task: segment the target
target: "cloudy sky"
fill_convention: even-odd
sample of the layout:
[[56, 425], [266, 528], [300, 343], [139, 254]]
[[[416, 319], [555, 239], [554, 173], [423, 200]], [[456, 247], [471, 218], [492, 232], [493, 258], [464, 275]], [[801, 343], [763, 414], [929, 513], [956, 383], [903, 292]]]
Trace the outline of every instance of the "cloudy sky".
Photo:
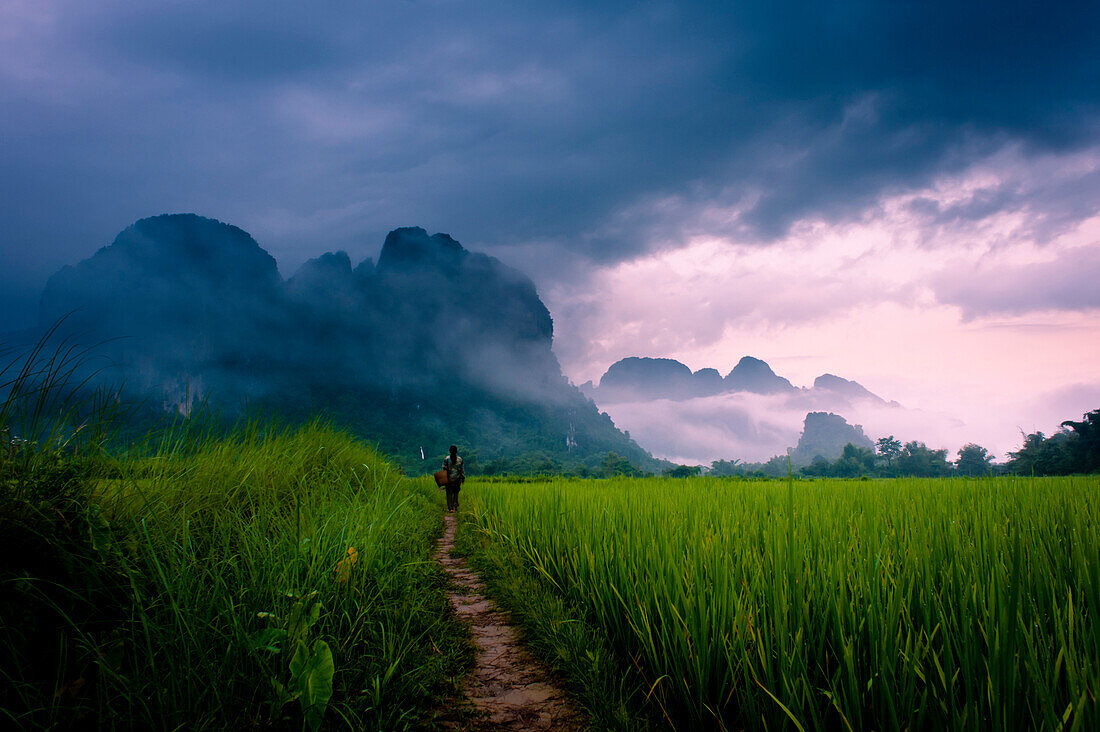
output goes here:
[[90, 255], [136, 218], [189, 210], [246, 228], [277, 258], [284, 275], [321, 252], [344, 249], [356, 260], [376, 255], [386, 231], [407, 224], [443, 232], [529, 272], [555, 316], [559, 359], [574, 382], [598, 377], [611, 362], [626, 355], [666, 356], [727, 373], [741, 355], [757, 355], [800, 386], [824, 372], [838, 373], [916, 409], [951, 412], [998, 450], [1012, 449], [1016, 428], [1047, 430], [1100, 404], [1100, 9], [1096, 2], [573, 3], [473, 2], [134, 2], [119, 0], [0, 0], [0, 310], [14, 327], [33, 322], [37, 294], [53, 270]]

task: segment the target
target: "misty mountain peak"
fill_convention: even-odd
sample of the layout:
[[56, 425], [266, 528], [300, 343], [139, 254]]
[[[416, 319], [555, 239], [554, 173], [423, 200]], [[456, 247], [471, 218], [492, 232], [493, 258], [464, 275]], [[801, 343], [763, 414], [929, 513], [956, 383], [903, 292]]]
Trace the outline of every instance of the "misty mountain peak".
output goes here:
[[[387, 235], [375, 270], [379, 286], [392, 292], [391, 304], [397, 320], [417, 323], [423, 328], [453, 342], [455, 347], [465, 343], [465, 351], [482, 359], [491, 358], [490, 353], [516, 353], [520, 342], [535, 346], [540, 351], [539, 360], [548, 354], [553, 333], [552, 320], [533, 283], [526, 275], [485, 254], [469, 252], [448, 234], [438, 233], [431, 236], [421, 227], [404, 227], [392, 231]], [[551, 368], [560, 376], [560, 366], [554, 361]], [[490, 341], [494, 348], [485, 348]]]
[[293, 283], [297, 280], [311, 280], [315, 279], [324, 280], [332, 278], [342, 279], [350, 276], [352, 272], [350, 258], [346, 252], [340, 251], [334, 253], [330, 252], [309, 260], [302, 264], [289, 281]]
[[191, 213], [158, 215], [139, 220], [119, 234], [110, 247], [125, 255], [135, 263], [168, 264], [190, 270], [200, 270], [207, 274], [216, 274], [222, 277], [249, 280], [259, 277], [270, 279], [277, 276], [277, 263], [247, 232], [235, 226]]
[[723, 389], [723, 380], [720, 372], [716, 369], [707, 367], [700, 369], [692, 374], [692, 378], [698, 390], [702, 393], [717, 393]]
[[[394, 230], [387, 237], [377, 267], [368, 259], [354, 269], [347, 252], [330, 252], [305, 262], [289, 280], [282, 281], [274, 259], [242, 229], [190, 214], [174, 214], [139, 220], [91, 257], [54, 274], [41, 298], [44, 327], [70, 312], [65, 331], [101, 342], [100, 351], [113, 365], [109, 377], [124, 380], [128, 389], [166, 410], [187, 414], [197, 397], [223, 407], [254, 399], [294, 410], [335, 409], [372, 439], [384, 438], [409, 456], [426, 445], [455, 441], [499, 455], [535, 448], [569, 452], [578, 459], [614, 451], [641, 464], [652, 459], [566, 380], [552, 351], [553, 322], [532, 281], [524, 274], [483, 253], [469, 252], [450, 236], [413, 227]], [[391, 434], [394, 423], [406, 434]]]
[[766, 362], [760, 359], [750, 356], [743, 356], [726, 378], [735, 374], [745, 376], [764, 375], [771, 376], [775, 376], [774, 372]]
[[[387, 236], [377, 267], [368, 259], [354, 270], [347, 252], [329, 252], [306, 262], [284, 283], [273, 258], [247, 233], [236, 227], [188, 213], [144, 218], [123, 230], [112, 243], [88, 259], [55, 273], [43, 294], [40, 310], [44, 326], [75, 310], [66, 327], [107, 339], [125, 336], [111, 354], [126, 372], [139, 371], [146, 382], [202, 375], [207, 384], [221, 384], [225, 391], [274, 388], [272, 382], [302, 383], [302, 373], [325, 373], [328, 384], [384, 383], [395, 388], [418, 388], [450, 378], [499, 390], [553, 393], [564, 380], [552, 350], [553, 321], [529, 277], [487, 255], [468, 252], [448, 234], [431, 235], [418, 226], [396, 229]], [[261, 363], [266, 370], [267, 382], [253, 374]]]
[[857, 382], [826, 373], [816, 378], [813, 385], [813, 389], [821, 389], [833, 392], [851, 399], [864, 399], [880, 403], [886, 403], [883, 399], [870, 391]]
[[219, 303], [249, 294], [256, 300], [269, 300], [282, 284], [276, 262], [248, 233], [237, 227], [193, 214], [166, 214], [139, 220], [121, 232], [112, 243], [76, 265], [64, 267], [49, 279], [40, 303], [40, 323], [48, 325], [69, 311], [81, 309], [76, 320], [95, 324], [101, 321], [118, 321], [118, 333], [129, 334], [143, 330], [138, 324], [161, 311], [198, 317], [203, 306], [215, 312]]
[[352, 270], [350, 258], [346, 252], [340, 251], [333, 253], [326, 253], [316, 258], [306, 261], [287, 282], [287, 288], [291, 296], [297, 300], [309, 301], [315, 304], [337, 300], [347, 308], [356, 296], [359, 277]]
[[627, 357], [611, 365], [600, 380], [598, 389], [590, 389], [590, 394], [599, 394], [600, 398], [612, 401], [666, 399], [680, 400], [716, 394], [724, 390], [723, 380], [719, 372], [712, 368], [705, 368], [693, 373], [686, 365], [676, 360], [667, 358]]
[[359, 263], [354, 270], [355, 276], [362, 279], [372, 277], [375, 272], [375, 265], [372, 258], [368, 257]]
[[611, 365], [601, 379], [600, 386], [613, 386], [628, 383], [632, 385], [644, 386], [657, 380], [672, 378], [688, 379], [692, 373], [686, 365], [673, 359], [644, 357], [627, 357]]
[[763, 360], [745, 355], [725, 378], [726, 388], [733, 391], [744, 391], [762, 394], [797, 391], [790, 381], [775, 374], [769, 365]]
[[439, 233], [429, 236], [422, 227], [402, 227], [393, 230], [386, 237], [378, 262], [378, 269], [382, 271], [433, 266], [448, 273], [461, 265], [468, 253], [457, 241], [447, 234]]

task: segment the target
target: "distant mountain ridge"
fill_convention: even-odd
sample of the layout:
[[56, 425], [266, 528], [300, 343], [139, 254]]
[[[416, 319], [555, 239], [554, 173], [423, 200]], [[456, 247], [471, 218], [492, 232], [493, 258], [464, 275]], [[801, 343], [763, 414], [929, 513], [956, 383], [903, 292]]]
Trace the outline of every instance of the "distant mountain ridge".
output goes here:
[[898, 406], [896, 402], [888, 402], [856, 382], [830, 374], [819, 375], [810, 389], [796, 387], [787, 379], [776, 374], [764, 360], [744, 355], [724, 379], [715, 368], [704, 368], [694, 372], [686, 365], [674, 359], [631, 356], [617, 361], [608, 368], [597, 385], [587, 382], [580, 388], [598, 403], [666, 399], [681, 400], [734, 392], [742, 392], [765, 395], [800, 395], [834, 405], [863, 400], [877, 404]]
[[[857, 382], [849, 380], [830, 374], [824, 374], [814, 379], [813, 390], [827, 390], [844, 396], [850, 399], [865, 400], [881, 404], [888, 404], [885, 400], [867, 389]], [[897, 405], [896, 401], [889, 404]]]
[[70, 313], [64, 328], [84, 338], [108, 340], [103, 349], [116, 365], [114, 372], [138, 392], [153, 394], [164, 409], [187, 413], [200, 398], [225, 407], [246, 400], [277, 405], [280, 410], [326, 411], [410, 466], [419, 454], [438, 455], [453, 441], [472, 457], [471, 465], [534, 452], [562, 463], [591, 463], [610, 451], [650, 470], [658, 464], [565, 379], [552, 349], [553, 321], [529, 277], [489, 256], [467, 250], [447, 234], [430, 235], [420, 227], [395, 228], [386, 238], [376, 265], [369, 258], [355, 267], [345, 252], [326, 253], [305, 263], [284, 282], [273, 259], [248, 233], [236, 227], [192, 214], [170, 214], [138, 220], [88, 259], [60, 270], [48, 281], [40, 302], [40, 325], [47, 326]]
[[[901, 404], [887, 401], [858, 383], [829, 373], [818, 376], [811, 387], [799, 387], [775, 372], [763, 359], [744, 355], [724, 378], [713, 367], [694, 371], [675, 359], [631, 356], [613, 363], [595, 386], [589, 381], [579, 388], [601, 407], [613, 414], [617, 423], [637, 437], [648, 449], [681, 462], [730, 458], [760, 460], [789, 454], [795, 466], [807, 465], [817, 456], [832, 460], [838, 458], [847, 443], [867, 448], [873, 445], [859, 424], [849, 424], [845, 416], [862, 420], [869, 416], [881, 428], [883, 411], [899, 410], [899, 425]], [[797, 414], [803, 428], [799, 434], [793, 420]]]

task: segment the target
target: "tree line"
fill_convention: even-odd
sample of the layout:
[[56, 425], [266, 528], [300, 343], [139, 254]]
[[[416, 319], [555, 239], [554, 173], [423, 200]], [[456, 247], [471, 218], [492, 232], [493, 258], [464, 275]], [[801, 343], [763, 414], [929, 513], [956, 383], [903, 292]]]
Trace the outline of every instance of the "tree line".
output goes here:
[[[1007, 463], [996, 463], [992, 454], [980, 445], [969, 443], [958, 451], [956, 459], [949, 461], [947, 449], [933, 449], [918, 440], [903, 444], [892, 435], [878, 439], [873, 449], [848, 443], [835, 461], [817, 455], [810, 464], [797, 468], [797, 474], [808, 477], [944, 477], [951, 476], [982, 477], [996, 474], [1041, 475], [1087, 474], [1100, 472], [1100, 409], [1086, 413], [1081, 421], [1068, 420], [1061, 423], [1059, 431], [1047, 437], [1041, 432], [1024, 434], [1021, 449], [1010, 453]], [[786, 456], [776, 456], [764, 463], [744, 463], [738, 460], [714, 460], [706, 474], [714, 476], [775, 477], [786, 475], [789, 468]]]
[[[923, 442], [915, 440], [903, 443], [892, 435], [878, 439], [872, 449], [848, 443], [834, 461], [817, 455], [808, 465], [795, 466], [794, 473], [804, 477], [876, 478], [909, 477], [979, 477], [1004, 474], [1035, 476], [1100, 473], [1100, 412], [1100, 408], [1084, 415], [1081, 421], [1066, 420], [1057, 432], [1048, 437], [1041, 432], [1024, 434], [1021, 449], [1010, 453], [1008, 462], [998, 463], [986, 448], [974, 443], [963, 446], [951, 460], [947, 449], [931, 449]], [[628, 458], [613, 451], [570, 459], [549, 451], [529, 450], [516, 455], [486, 458], [471, 448], [465, 455], [468, 470], [473, 474], [488, 476], [556, 476], [586, 478], [663, 476], [681, 478], [705, 475], [716, 477], [785, 477], [789, 471], [787, 455], [778, 455], [765, 462], [743, 462], [739, 460], [715, 460], [707, 468], [695, 465], [676, 465], [663, 461], [654, 461], [657, 471], [644, 469]]]

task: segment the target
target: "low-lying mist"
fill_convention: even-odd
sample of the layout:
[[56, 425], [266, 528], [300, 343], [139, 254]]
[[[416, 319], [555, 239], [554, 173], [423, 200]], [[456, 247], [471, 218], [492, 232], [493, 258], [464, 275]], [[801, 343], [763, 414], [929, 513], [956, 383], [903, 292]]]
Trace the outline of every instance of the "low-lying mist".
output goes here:
[[[933, 448], [947, 448], [950, 460], [964, 444], [975, 442], [985, 447], [1001, 461], [1021, 446], [1021, 432], [1043, 431], [1049, 434], [1057, 430], [1062, 420], [1079, 418], [1087, 403], [1089, 389], [1085, 387], [1070, 394], [1055, 394], [1036, 400], [1026, 416], [1001, 410], [995, 405], [968, 409], [966, 418], [942, 412], [878, 403], [866, 399], [847, 404], [822, 402], [803, 393], [783, 394], [726, 393], [680, 400], [662, 399], [600, 404], [618, 426], [657, 457], [684, 464], [707, 464], [718, 459], [760, 463], [797, 445], [807, 411], [831, 411], [844, 417], [849, 424], [859, 425], [871, 440], [890, 435], [904, 442], [918, 440]], [[1092, 403], [1100, 403], [1100, 388], [1092, 388]]]

